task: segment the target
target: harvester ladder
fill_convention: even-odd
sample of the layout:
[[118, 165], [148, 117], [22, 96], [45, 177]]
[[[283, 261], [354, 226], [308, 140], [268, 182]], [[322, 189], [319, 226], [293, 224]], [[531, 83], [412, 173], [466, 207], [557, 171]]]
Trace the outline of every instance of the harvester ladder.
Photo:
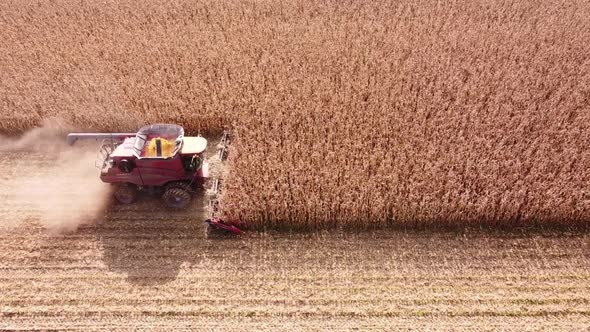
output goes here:
[[101, 171], [105, 168], [107, 161], [111, 154], [116, 148], [118, 144], [117, 143], [114, 139], [104, 139], [101, 144], [101, 146], [97, 154], [97, 157], [95, 163], [95, 167], [101, 170]]

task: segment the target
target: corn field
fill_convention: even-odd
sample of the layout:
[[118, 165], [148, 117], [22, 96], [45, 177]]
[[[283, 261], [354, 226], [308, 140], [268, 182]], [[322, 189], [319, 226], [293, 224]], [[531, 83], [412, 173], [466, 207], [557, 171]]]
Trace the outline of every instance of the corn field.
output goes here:
[[45, 118], [58, 117], [80, 129], [90, 131], [131, 131], [146, 123], [169, 122], [182, 124], [189, 133], [214, 134], [231, 127], [237, 136], [230, 153], [229, 168], [222, 204], [225, 213], [255, 226], [294, 227], [417, 225], [517, 225], [557, 223], [571, 225], [590, 223], [590, 2], [573, 0], [526, 1], [429, 1], [293, 0], [281, 2], [267, 0], [217, 1], [116, 1], [75, 2], [61, 1], [3, 1], [0, 5], [0, 134], [13, 135], [39, 125]]

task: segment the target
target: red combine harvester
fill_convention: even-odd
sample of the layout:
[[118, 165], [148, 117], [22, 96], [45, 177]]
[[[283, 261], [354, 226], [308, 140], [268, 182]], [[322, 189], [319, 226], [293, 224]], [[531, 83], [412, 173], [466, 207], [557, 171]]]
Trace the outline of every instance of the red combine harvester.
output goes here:
[[103, 139], [96, 165], [100, 170], [100, 179], [115, 186], [114, 196], [121, 204], [129, 204], [135, 201], [139, 191], [163, 191], [163, 199], [167, 206], [174, 209], [183, 209], [189, 205], [191, 198], [191, 192], [203, 183], [208, 177], [208, 164], [204, 157], [204, 153], [207, 146], [207, 140], [202, 137], [184, 137], [184, 129], [178, 125], [162, 124], [144, 126], [136, 133], [72, 133], [68, 135], [67, 140], [70, 145], [81, 139]]
[[[202, 137], [185, 137], [183, 127], [172, 124], [156, 124], [143, 127], [136, 133], [72, 133], [68, 135], [67, 140], [68, 144], [73, 145], [77, 140], [92, 139], [102, 141], [97, 160], [96, 165], [100, 170], [100, 178], [103, 182], [111, 184], [116, 187], [114, 193], [116, 200], [123, 204], [132, 204], [140, 191], [163, 192], [162, 197], [166, 205], [173, 209], [183, 209], [187, 207], [191, 200], [192, 193], [201, 188], [209, 176], [209, 165], [205, 157], [205, 152], [207, 145], [207, 140]], [[210, 218], [205, 221], [211, 228], [234, 234], [242, 234], [241, 230], [215, 216], [217, 209], [217, 199], [212, 199], [210, 203]], [[227, 146], [230, 137], [228, 132], [224, 132], [220, 145], [219, 157], [223, 162], [227, 155]], [[213, 185], [213, 192], [216, 196], [219, 192], [220, 180], [216, 178]]]

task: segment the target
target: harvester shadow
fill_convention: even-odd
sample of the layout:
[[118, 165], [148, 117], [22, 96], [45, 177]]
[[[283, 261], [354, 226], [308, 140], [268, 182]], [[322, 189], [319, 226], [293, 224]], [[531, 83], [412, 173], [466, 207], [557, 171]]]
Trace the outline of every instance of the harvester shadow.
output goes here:
[[96, 231], [102, 245], [103, 255], [103, 261], [110, 271], [125, 274], [128, 281], [133, 284], [147, 286], [164, 284], [174, 281], [178, 276], [184, 264], [194, 264], [200, 257], [199, 252], [202, 246], [205, 232], [204, 227], [203, 194], [196, 196], [190, 207], [183, 211], [171, 211], [164, 206], [157, 197], [142, 197], [139, 202], [126, 206], [111, 204], [105, 212], [105, 217]]

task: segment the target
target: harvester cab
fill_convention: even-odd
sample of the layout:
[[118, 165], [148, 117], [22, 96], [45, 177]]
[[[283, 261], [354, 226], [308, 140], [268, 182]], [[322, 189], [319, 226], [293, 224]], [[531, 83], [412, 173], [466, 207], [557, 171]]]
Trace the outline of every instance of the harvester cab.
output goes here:
[[119, 203], [130, 204], [136, 200], [139, 191], [162, 192], [164, 201], [172, 209], [183, 209], [189, 205], [193, 193], [202, 186], [209, 175], [208, 163], [205, 159], [205, 152], [207, 145], [207, 140], [201, 136], [191, 137], [185, 137], [183, 127], [172, 124], [157, 124], [143, 127], [136, 133], [69, 133], [67, 140], [70, 145], [74, 144], [77, 140], [86, 139], [103, 140], [97, 158], [96, 166], [100, 169], [100, 179], [115, 186], [114, 194]]

